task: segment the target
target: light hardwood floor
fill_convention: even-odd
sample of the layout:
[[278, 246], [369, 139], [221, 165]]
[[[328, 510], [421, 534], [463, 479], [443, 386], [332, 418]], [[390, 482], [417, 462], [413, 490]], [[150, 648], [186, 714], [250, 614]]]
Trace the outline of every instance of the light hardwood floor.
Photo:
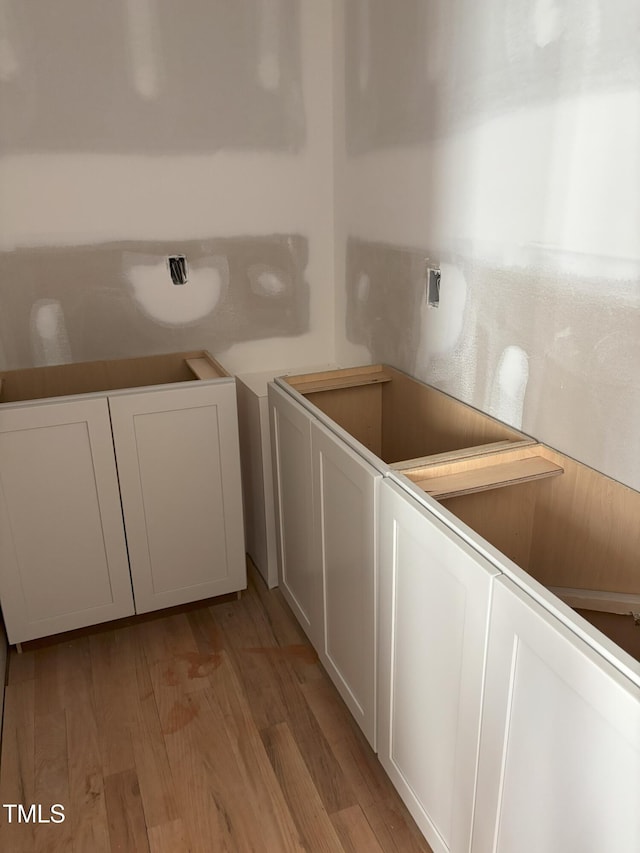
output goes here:
[[430, 850], [325, 673], [278, 591], [268, 592], [253, 569], [243, 598], [187, 608], [30, 644], [20, 656], [11, 651], [0, 772], [0, 803], [43, 804], [42, 817], [48, 817], [51, 803], [64, 805], [64, 823], [26, 824], [7, 821], [7, 809], [0, 809], [0, 850], [15, 853], [103, 853], [107, 851], [166, 853], [325, 851], [351, 853], [417, 853]]

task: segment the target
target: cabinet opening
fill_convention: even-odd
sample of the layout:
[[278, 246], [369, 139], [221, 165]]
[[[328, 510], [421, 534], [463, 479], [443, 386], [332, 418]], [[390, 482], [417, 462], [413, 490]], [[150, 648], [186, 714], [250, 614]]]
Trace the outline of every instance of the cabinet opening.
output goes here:
[[640, 660], [640, 631], [630, 613], [640, 611], [640, 524], [640, 494], [594, 470], [544, 446], [527, 449], [563, 470], [562, 475], [509, 485], [501, 488], [444, 498], [440, 502], [457, 517], [594, 624], [612, 639]]
[[409, 460], [413, 465], [422, 458], [443, 454], [460, 454], [463, 450], [477, 448], [481, 451], [488, 445], [533, 442], [523, 434], [468, 406], [461, 406], [459, 402], [445, 393], [422, 383], [393, 368], [381, 365], [362, 367], [289, 377], [284, 380], [357, 440], [386, 463], [401, 467]]
[[228, 376], [227, 372], [205, 350], [126, 359], [107, 360], [30, 368], [0, 373], [0, 403], [5, 403], [89, 393], [219, 378]]
[[593, 611], [576, 608], [577, 612], [591, 624], [612, 640], [625, 651], [640, 662], [640, 626], [632, 614], [615, 614], [598, 611]]

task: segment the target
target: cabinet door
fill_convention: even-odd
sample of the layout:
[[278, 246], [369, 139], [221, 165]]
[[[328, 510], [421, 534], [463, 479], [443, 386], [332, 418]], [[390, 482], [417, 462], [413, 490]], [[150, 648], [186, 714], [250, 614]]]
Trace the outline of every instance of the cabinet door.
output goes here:
[[281, 591], [305, 631], [317, 649], [319, 642], [320, 618], [319, 611], [319, 580], [312, 560], [313, 516], [311, 448], [311, 427], [312, 417], [305, 409], [271, 383], [268, 390], [271, 421], [271, 432], [279, 579]]
[[322, 616], [318, 649], [322, 661], [338, 690], [374, 749], [376, 740], [376, 597], [377, 585], [375, 540], [376, 528], [376, 494], [381, 475], [343, 442], [318, 422], [312, 424], [313, 481], [316, 542], [314, 548], [314, 557], [319, 563], [317, 571], [321, 579], [321, 600]]
[[640, 689], [509, 580], [501, 577], [496, 583], [489, 635], [485, 697], [473, 842], [473, 852], [548, 853], [637, 853], [640, 846]]
[[110, 401], [113, 430], [136, 608], [139, 613], [236, 591], [246, 586], [246, 577], [237, 420], [234, 383], [224, 382], [178, 388], [150, 390], [111, 396]]
[[133, 614], [132, 596], [107, 401], [103, 397], [0, 409], [0, 594], [9, 640], [16, 643]]
[[379, 758], [435, 853], [469, 850], [479, 734], [485, 647], [492, 577], [498, 573], [449, 529], [396, 485], [385, 479], [380, 486], [379, 542], [379, 593], [378, 746]]

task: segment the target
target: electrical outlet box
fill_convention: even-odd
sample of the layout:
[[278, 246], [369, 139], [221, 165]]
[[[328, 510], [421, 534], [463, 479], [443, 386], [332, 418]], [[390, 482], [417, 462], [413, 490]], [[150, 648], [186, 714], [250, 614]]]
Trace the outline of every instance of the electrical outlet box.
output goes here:
[[188, 270], [186, 257], [183, 255], [172, 255], [167, 257], [167, 264], [173, 285], [183, 285], [187, 283], [188, 279]]
[[441, 273], [439, 268], [428, 267], [426, 274], [427, 302], [430, 307], [439, 307], [440, 295]]

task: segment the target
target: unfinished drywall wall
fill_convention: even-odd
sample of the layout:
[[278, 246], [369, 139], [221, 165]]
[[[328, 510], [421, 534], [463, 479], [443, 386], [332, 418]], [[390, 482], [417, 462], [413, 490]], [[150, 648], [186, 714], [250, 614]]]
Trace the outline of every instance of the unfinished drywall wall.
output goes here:
[[[338, 360], [387, 359], [636, 488], [640, 488], [640, 348], [640, 55], [637, 50], [640, 8], [633, 0], [578, 2], [574, 0], [456, 0], [416, 0], [392, 7], [381, 0], [365, 0], [345, 8], [340, 62], [344, 73], [343, 113], [337, 125], [336, 143], [341, 243], [344, 285], [337, 297]], [[428, 260], [442, 268], [440, 307], [426, 306], [424, 273]], [[395, 67], [385, 86], [373, 88], [368, 84]], [[406, 91], [411, 115], [397, 108]]]
[[[331, 7], [305, 0], [184, 0], [120, 0], [106, 5], [95, 0], [64, 0], [53, 5], [0, 0], [0, 353], [5, 368], [83, 359], [100, 350], [103, 358], [202, 346], [213, 351], [233, 370], [328, 361], [333, 353], [333, 301], [325, 286], [333, 270]], [[171, 285], [165, 262], [169, 254], [186, 254], [190, 278], [184, 286]]]
[[[104, 246], [27, 249], [0, 254], [0, 305], [11, 305], [11, 311], [0, 312], [0, 335], [5, 342], [5, 356], [8, 370], [29, 363], [37, 365], [205, 348], [214, 342], [218, 353], [244, 341], [302, 335], [309, 327], [309, 289], [306, 277], [308, 246], [305, 238], [273, 236], [163, 243], [141, 242], [108, 244]], [[183, 256], [186, 261], [186, 283], [174, 285], [167, 262], [168, 257]]]
[[300, 39], [300, 4], [295, 0], [245, 0], [241, 3], [182, 0], [178, 7], [172, 0], [125, 0], [115, 3], [60, 0], [54, 4], [30, 4], [13, 0], [3, 0], [5, 69], [1, 74], [8, 119], [0, 126], [0, 144], [5, 151], [110, 151], [207, 152], [223, 148], [269, 149], [299, 151], [304, 143], [305, 132]]

